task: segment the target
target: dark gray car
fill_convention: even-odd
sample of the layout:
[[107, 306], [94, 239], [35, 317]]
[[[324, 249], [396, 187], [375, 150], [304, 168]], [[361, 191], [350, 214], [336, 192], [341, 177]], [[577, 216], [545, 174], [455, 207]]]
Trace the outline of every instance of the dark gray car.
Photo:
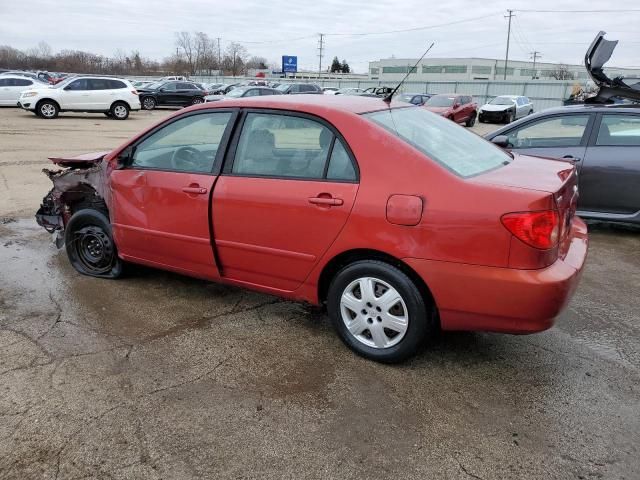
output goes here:
[[515, 152], [528, 155], [561, 159], [576, 163], [579, 173], [579, 190], [578, 213], [581, 217], [616, 222], [640, 224], [640, 106], [575, 105], [551, 109], [524, 118], [486, 135], [486, 139]]

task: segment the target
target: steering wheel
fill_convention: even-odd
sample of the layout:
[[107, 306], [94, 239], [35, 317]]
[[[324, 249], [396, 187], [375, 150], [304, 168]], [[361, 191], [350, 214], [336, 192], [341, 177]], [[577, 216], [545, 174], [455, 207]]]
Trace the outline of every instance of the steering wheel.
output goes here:
[[201, 170], [202, 165], [207, 161], [204, 154], [194, 147], [188, 146], [184, 146], [178, 148], [174, 151], [170, 161], [172, 169], [179, 170]]

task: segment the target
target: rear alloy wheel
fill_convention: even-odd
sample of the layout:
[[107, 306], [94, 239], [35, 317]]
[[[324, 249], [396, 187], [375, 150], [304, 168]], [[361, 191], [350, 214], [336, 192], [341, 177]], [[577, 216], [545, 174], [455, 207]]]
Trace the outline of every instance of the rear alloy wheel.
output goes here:
[[146, 110], [152, 110], [156, 107], [157, 103], [154, 98], [150, 97], [147, 97], [143, 99], [142, 103], [142, 107]]
[[37, 108], [37, 112], [40, 117], [47, 119], [52, 119], [57, 117], [59, 112], [59, 108], [56, 103], [48, 100], [44, 100], [38, 104]]
[[195, 105], [204, 103], [204, 99], [201, 97], [194, 97], [192, 100], [191, 105]]
[[515, 116], [513, 112], [509, 111], [505, 116], [505, 123], [508, 124], [514, 121], [514, 118]]
[[129, 107], [125, 103], [121, 102], [117, 102], [112, 105], [110, 111], [111, 117], [120, 120], [124, 120], [128, 118], [129, 114]]
[[334, 326], [344, 343], [357, 353], [373, 360], [384, 362], [397, 362], [405, 359], [414, 354], [430, 332], [434, 330], [433, 314], [415, 284], [399, 269], [383, 262], [368, 260], [353, 263], [342, 269], [336, 276], [330, 286], [327, 299], [327, 308]]
[[116, 248], [112, 235], [111, 228], [108, 218], [100, 211], [92, 209], [83, 209], [76, 212], [69, 221], [65, 230], [65, 245], [68, 257], [72, 265], [79, 273], [90, 276], [105, 278], [116, 278], [121, 275], [123, 263], [118, 257]]

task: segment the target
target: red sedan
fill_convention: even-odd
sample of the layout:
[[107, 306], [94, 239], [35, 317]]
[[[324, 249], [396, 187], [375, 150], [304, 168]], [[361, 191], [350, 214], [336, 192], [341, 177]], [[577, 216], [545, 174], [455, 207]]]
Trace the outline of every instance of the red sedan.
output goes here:
[[67, 169], [48, 173], [54, 184], [37, 215], [38, 222], [64, 242], [70, 261], [81, 274], [107, 278], [119, 277], [127, 261], [245, 287], [296, 300], [325, 306], [342, 340], [357, 353], [379, 361], [397, 361], [408, 357], [438, 329], [531, 333], [549, 328], [576, 288], [587, 252], [586, 225], [574, 214], [577, 200], [576, 169], [572, 163], [509, 154], [449, 121], [421, 108], [364, 97], [307, 95], [258, 97], [206, 104], [180, 111], [111, 152], [51, 161]]

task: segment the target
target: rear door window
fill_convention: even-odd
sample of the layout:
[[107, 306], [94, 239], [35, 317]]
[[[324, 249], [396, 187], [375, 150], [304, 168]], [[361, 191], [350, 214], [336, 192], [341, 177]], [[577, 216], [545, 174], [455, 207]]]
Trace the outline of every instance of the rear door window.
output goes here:
[[87, 79], [79, 79], [70, 83], [65, 89], [66, 90], [76, 91], [89, 90], [88, 81]]
[[[247, 114], [239, 140], [230, 173], [238, 175], [283, 178], [313, 179], [319, 180], [327, 177], [327, 162], [334, 146], [340, 143], [328, 127], [317, 121], [308, 118], [281, 114], [252, 113]], [[336, 151], [336, 155], [330, 157], [335, 164], [330, 177], [339, 181], [346, 176], [350, 181], [355, 179], [353, 173], [348, 171], [346, 160], [351, 161], [351, 157], [344, 158], [340, 153], [341, 144]]]
[[640, 116], [635, 115], [615, 114], [605, 114], [602, 118], [596, 141], [596, 146], [640, 146]]
[[88, 89], [91, 90], [105, 90], [109, 89], [109, 80], [107, 79], [88, 79]]
[[26, 79], [15, 79], [14, 84], [16, 86], [28, 86], [33, 85], [34, 82], [32, 80]]
[[590, 115], [585, 114], [583, 115], [560, 115], [536, 121], [510, 131], [506, 134], [513, 149], [524, 148], [553, 147], [570, 147], [582, 145]]

